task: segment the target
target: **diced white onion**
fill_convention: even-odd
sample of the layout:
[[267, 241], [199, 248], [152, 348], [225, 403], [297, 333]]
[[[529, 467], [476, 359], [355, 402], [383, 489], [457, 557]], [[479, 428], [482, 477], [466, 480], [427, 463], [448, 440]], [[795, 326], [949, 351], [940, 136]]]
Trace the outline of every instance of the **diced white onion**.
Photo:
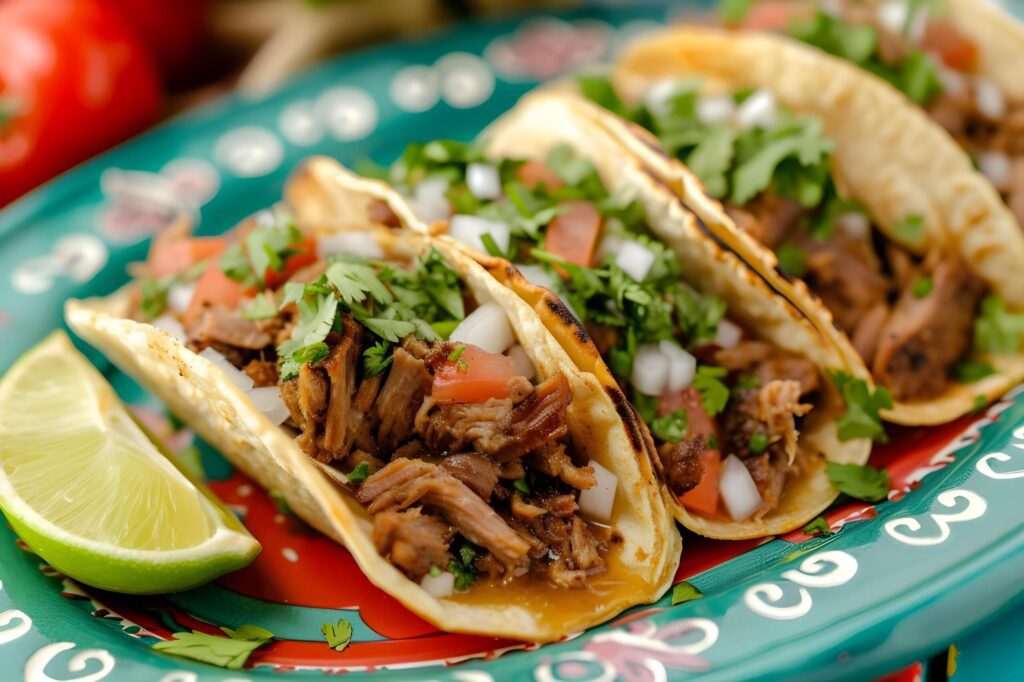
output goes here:
[[351, 231], [317, 237], [317, 253], [322, 260], [331, 256], [341, 254], [349, 254], [372, 259], [382, 259], [385, 255], [383, 250], [373, 235], [367, 232], [357, 231]]
[[167, 294], [167, 306], [173, 311], [177, 313], [184, 313], [188, 308], [195, 292], [196, 287], [196, 283], [178, 283], [170, 287]]
[[244, 391], [248, 393], [253, 390], [253, 382], [251, 378], [243, 372], [235, 367], [220, 353], [211, 347], [207, 347], [200, 352], [199, 355], [211, 362], [226, 374], [231, 381]]
[[520, 344], [515, 344], [505, 353], [514, 363], [516, 373], [529, 379], [532, 379], [535, 373], [535, 366], [524, 348]]
[[152, 325], [169, 333], [179, 341], [185, 343], [187, 339], [187, 335], [183, 326], [175, 317], [165, 314], [153, 320]]
[[282, 424], [289, 416], [289, 410], [282, 400], [279, 386], [267, 386], [253, 389], [249, 391], [249, 396], [258, 409], [262, 412], [276, 425]]
[[420, 584], [423, 589], [432, 596], [440, 598], [451, 596], [454, 592], [455, 580], [455, 575], [446, 571], [436, 576], [428, 574], [423, 577]]
[[691, 384], [696, 370], [696, 358], [686, 351], [675, 342], [664, 340], [659, 342], [660, 351], [669, 359], [668, 377], [665, 390], [672, 393], [680, 391]]
[[[910, 43], [919, 43], [923, 37], [927, 18], [927, 12], [916, 7], [912, 8], [909, 2], [905, 0], [890, 0], [879, 5], [876, 11], [876, 16], [880, 24], [891, 32], [904, 35], [905, 26], [907, 30], [905, 34]], [[914, 12], [913, 16], [909, 15], [912, 10]]]
[[550, 272], [541, 266], [535, 265], [516, 264], [516, 267], [529, 283], [549, 289], [554, 289], [555, 282]]
[[669, 103], [679, 90], [682, 84], [680, 80], [663, 80], [656, 83], [645, 92], [644, 99], [645, 106], [653, 113], [658, 114], [667, 114]]
[[726, 509], [734, 521], [742, 521], [750, 516], [759, 509], [762, 504], [762, 499], [752, 478], [747, 468], [739, 458], [734, 455], [730, 455], [723, 460], [719, 486], [719, 491]]
[[699, 120], [706, 124], [715, 124], [729, 121], [735, 113], [736, 107], [735, 102], [732, 96], [727, 94], [700, 97], [696, 105], [696, 115]]
[[601, 263], [607, 255], [616, 255], [621, 251], [622, 247], [626, 240], [621, 237], [614, 235], [608, 235], [601, 239], [597, 246], [595, 257], [595, 262]]
[[992, 183], [998, 190], [1004, 190], [1009, 186], [1011, 171], [1011, 161], [1009, 156], [1003, 152], [984, 152], [976, 156], [976, 161], [979, 169]]
[[986, 78], [978, 77], [974, 81], [974, 91], [976, 103], [979, 110], [987, 117], [991, 119], [1000, 119], [1006, 114], [1006, 102], [1002, 92], [998, 85]]
[[863, 239], [868, 236], [870, 229], [870, 222], [865, 214], [855, 211], [839, 214], [834, 220], [838, 228], [854, 239]]
[[776, 125], [778, 117], [778, 107], [773, 93], [767, 90], [758, 90], [749, 96], [738, 108], [735, 115], [735, 121], [741, 128], [746, 129], [756, 127], [771, 128]]
[[416, 214], [422, 219], [427, 222], [446, 219], [450, 214], [450, 205], [446, 195], [449, 184], [444, 178], [435, 177], [425, 179], [415, 186], [410, 202]]
[[944, 92], [954, 96], [958, 96], [966, 94], [968, 90], [969, 84], [967, 76], [957, 70], [948, 68], [939, 64], [936, 70]]
[[646, 277], [655, 259], [654, 253], [636, 241], [624, 240], [615, 258], [615, 262], [625, 273], [638, 282], [642, 282]]
[[668, 380], [670, 362], [668, 357], [661, 350], [657, 344], [644, 344], [638, 348], [634, 361], [631, 376], [631, 383], [636, 390], [648, 396], [659, 396], [664, 393]]
[[489, 234], [500, 251], [504, 253], [508, 251], [511, 235], [510, 227], [504, 223], [470, 215], [454, 215], [449, 222], [449, 235], [461, 242], [471, 249], [484, 254], [488, 253], [482, 239], [483, 234]]
[[717, 346], [724, 349], [728, 349], [735, 348], [741, 340], [743, 332], [739, 326], [728, 319], [722, 318], [718, 324], [713, 342]]
[[502, 353], [515, 343], [515, 337], [507, 316], [504, 310], [497, 303], [489, 302], [480, 306], [466, 317], [455, 329], [448, 339], [453, 342], [464, 343], [477, 346], [488, 352], [495, 353]]
[[615, 498], [615, 494], [618, 482], [617, 477], [610, 471], [594, 460], [590, 460], [588, 465], [594, 468], [596, 483], [593, 487], [581, 491], [579, 498], [579, 507], [582, 514], [588, 518], [601, 523], [608, 523], [611, 519]]
[[469, 192], [476, 198], [485, 200], [498, 198], [502, 196], [502, 188], [498, 169], [494, 165], [483, 163], [470, 163], [467, 168], [466, 175], [466, 182]]

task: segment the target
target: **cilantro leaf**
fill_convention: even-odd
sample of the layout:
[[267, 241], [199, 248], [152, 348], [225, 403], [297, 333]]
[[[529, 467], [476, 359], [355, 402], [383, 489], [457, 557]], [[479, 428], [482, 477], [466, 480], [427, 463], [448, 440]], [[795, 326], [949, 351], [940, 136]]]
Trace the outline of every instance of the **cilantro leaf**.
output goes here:
[[700, 392], [704, 411], [711, 417], [717, 415], [723, 411], [730, 397], [729, 388], [720, 380], [728, 374], [726, 368], [707, 365], [702, 365], [697, 368], [693, 381], [693, 386]]
[[604, 76], [585, 75], [577, 78], [577, 83], [583, 95], [587, 98], [606, 109], [628, 119], [632, 118], [632, 111], [620, 98], [608, 78]]
[[517, 479], [513, 482], [513, 486], [516, 490], [525, 495], [529, 495], [531, 492], [530, 486], [525, 477]]
[[755, 454], [760, 454], [766, 451], [770, 445], [770, 441], [768, 435], [763, 433], [755, 433], [750, 436], [748, 443], [749, 449]]
[[353, 633], [352, 625], [344, 619], [340, 619], [337, 623], [327, 623], [323, 624], [321, 630], [329, 647], [335, 651], [340, 652], [347, 648], [351, 641]]
[[243, 306], [241, 310], [241, 315], [244, 319], [253, 320], [271, 319], [277, 316], [278, 310], [272, 297], [267, 295], [258, 295]]
[[919, 244], [923, 241], [925, 233], [924, 224], [924, 216], [917, 214], [908, 214], [901, 219], [893, 228], [896, 236], [899, 240], [912, 244]]
[[995, 373], [994, 367], [987, 363], [971, 361], [965, 361], [956, 365], [955, 369], [959, 380], [965, 383], [972, 383], [980, 380]]
[[987, 396], [983, 395], [975, 395], [972, 404], [972, 412], [979, 412], [985, 408], [988, 404], [989, 400]]
[[290, 217], [275, 212], [273, 224], [257, 226], [245, 237], [245, 249], [253, 273], [258, 281], [262, 282], [268, 271], [283, 273], [286, 258], [294, 253], [292, 247], [302, 240], [301, 232], [291, 221]]
[[833, 534], [833, 533], [827, 521], [823, 517], [819, 516], [804, 526], [802, 530], [805, 534], [813, 536], [827, 536]]
[[[814, 118], [804, 118], [772, 130], [761, 145], [752, 152], [743, 156], [733, 172], [731, 199], [736, 205], [742, 205], [770, 186], [778, 168], [787, 160], [795, 164], [794, 169], [805, 168], [816, 175], [820, 175], [822, 184], [828, 178], [827, 165], [834, 143], [824, 136], [822, 120]], [[806, 196], [792, 196], [792, 192], [779, 192], [785, 195], [790, 195], [805, 205], [811, 205], [818, 201], [808, 202]], [[747, 133], [755, 140], [758, 133], [757, 128]]]
[[831, 483], [838, 491], [856, 499], [873, 502], [879, 501], [886, 498], [890, 485], [890, 478], [887, 470], [853, 464], [841, 464], [829, 461], [826, 465], [826, 473]]
[[364, 376], [371, 377], [381, 374], [389, 367], [393, 360], [393, 355], [391, 344], [383, 341], [379, 341], [374, 344], [363, 351], [363, 356]]
[[803, 277], [806, 273], [806, 253], [799, 247], [793, 244], [784, 244], [776, 250], [776, 256], [778, 260], [779, 266], [786, 275], [797, 278]]
[[988, 353], [1015, 353], [1021, 349], [1024, 336], [1024, 313], [1012, 313], [1006, 310], [1004, 302], [996, 296], [989, 295], [982, 300], [977, 318], [974, 325], [974, 348], [978, 351]]
[[682, 407], [669, 414], [654, 418], [650, 423], [650, 427], [654, 436], [660, 440], [674, 444], [678, 443], [682, 440], [686, 433], [688, 425], [688, 420], [686, 412]]
[[708, 193], [713, 197], [722, 198], [728, 194], [728, 181], [727, 174], [732, 164], [736, 134], [733, 129], [725, 125], [718, 125], [710, 128], [688, 156], [686, 162], [689, 167], [703, 182]]
[[236, 244], [229, 247], [220, 257], [217, 262], [218, 268], [229, 278], [240, 283], [247, 285], [256, 285], [256, 279], [252, 272], [251, 265], [241, 244]]
[[466, 543], [461, 546], [456, 554], [456, 557], [450, 560], [447, 570], [455, 576], [455, 588], [459, 591], [465, 591], [476, 581], [476, 572], [474, 567], [474, 563], [476, 556], [476, 549], [470, 544]]
[[174, 633], [172, 640], [158, 642], [151, 648], [166, 654], [198, 661], [224, 668], [236, 670], [241, 669], [253, 651], [267, 643], [273, 638], [272, 633], [261, 628], [245, 625], [233, 631], [226, 628], [221, 629], [229, 636], [225, 637], [195, 631]]
[[140, 280], [140, 309], [144, 321], [150, 321], [160, 316], [166, 308], [168, 294], [172, 281], [168, 278], [163, 279], [145, 278]]
[[332, 262], [328, 267], [324, 275], [328, 281], [335, 287], [341, 299], [347, 306], [364, 301], [369, 294], [378, 304], [387, 305], [394, 301], [394, 296], [384, 285], [370, 266], [364, 263], [344, 260]]
[[673, 587], [671, 602], [673, 606], [701, 598], [704, 594], [698, 588], [689, 582], [684, 581], [677, 584]]
[[934, 288], [934, 284], [932, 278], [928, 277], [921, 277], [914, 281], [911, 286], [911, 291], [913, 296], [918, 299], [922, 299], [928, 296]]
[[354, 483], [363, 483], [369, 475], [369, 466], [367, 462], [363, 461], [358, 464], [351, 472], [346, 475], [349, 480]]
[[879, 415], [880, 409], [890, 409], [893, 404], [891, 394], [885, 387], [876, 386], [872, 393], [866, 382], [843, 372], [829, 371], [829, 377], [842, 395], [848, 410], [837, 422], [839, 440], [846, 441], [857, 438], [871, 438], [877, 442], [887, 442], [888, 438]]

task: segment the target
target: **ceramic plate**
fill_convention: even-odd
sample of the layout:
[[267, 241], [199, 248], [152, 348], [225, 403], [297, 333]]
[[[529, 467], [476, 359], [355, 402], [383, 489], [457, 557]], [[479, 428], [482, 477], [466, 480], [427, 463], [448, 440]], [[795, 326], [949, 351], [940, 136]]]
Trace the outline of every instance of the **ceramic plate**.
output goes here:
[[[872, 462], [890, 467], [894, 484], [889, 501], [876, 505], [852, 503], [833, 509], [827, 518], [838, 533], [821, 539], [799, 534], [730, 544], [688, 537], [677, 580], [690, 580], [707, 596], [673, 608], [668, 597], [564, 642], [539, 648], [515, 642], [439, 632], [368, 583], [347, 553], [275, 507], [267, 495], [173, 423], [161, 407], [94, 352], [89, 354], [147, 426], [204, 473], [218, 495], [243, 519], [265, 549], [252, 566], [192, 592], [160, 598], [129, 598], [84, 588], [41, 563], [5, 526], [0, 531], [0, 661], [5, 679], [186, 682], [305, 678], [344, 673], [349, 680], [435, 679], [468, 682], [521, 679], [545, 681], [777, 678], [863, 678], [884, 673], [942, 648], [956, 636], [1022, 601], [1024, 555], [1024, 391], [1019, 389], [987, 411], [935, 429], [896, 431]], [[284, 89], [264, 99], [227, 98], [182, 117], [64, 176], [0, 214], [0, 368], [61, 324], [61, 303], [67, 298], [109, 293], [126, 280], [125, 264], [144, 258], [147, 240], [184, 211], [200, 221], [200, 233], [217, 233], [278, 198], [288, 170], [307, 154], [329, 154], [351, 164], [363, 157], [389, 163], [409, 141], [446, 137], [468, 140], [537, 82], [611, 56], [624, 39], [671, 19], [682, 8], [592, 9], [574, 14], [467, 26], [451, 32], [346, 57], [295, 79]], [[152, 644], [188, 628], [211, 632], [248, 623], [270, 629], [277, 640], [254, 654], [243, 671], [227, 671], [151, 652]], [[320, 628], [341, 618], [353, 624], [352, 644], [341, 653], [328, 648]]]

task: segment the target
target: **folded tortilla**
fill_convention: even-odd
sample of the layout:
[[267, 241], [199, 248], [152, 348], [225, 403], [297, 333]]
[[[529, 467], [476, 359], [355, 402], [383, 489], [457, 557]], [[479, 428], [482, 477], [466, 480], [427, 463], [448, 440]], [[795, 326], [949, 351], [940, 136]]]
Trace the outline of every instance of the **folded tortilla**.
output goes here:
[[[618, 476], [618, 489], [610, 526], [622, 540], [609, 546], [606, 572], [588, 580], [589, 589], [559, 589], [517, 578], [505, 585], [495, 581], [479, 582], [468, 591], [443, 598], [434, 597], [378, 553], [373, 542], [373, 519], [353, 496], [326, 476], [289, 433], [269, 420], [222, 370], [160, 329], [128, 319], [131, 293], [125, 289], [107, 298], [67, 302], [65, 318], [78, 335], [104, 352], [113, 362], [142, 383], [229, 460], [266, 489], [281, 492], [297, 515], [350, 550], [369, 580], [442, 630], [549, 642], [600, 623], [631, 606], [656, 600], [670, 585], [680, 558], [681, 539], [660, 493], [656, 476], [643, 453], [643, 441], [633, 422], [622, 417], [606, 388], [590, 374], [579, 371], [528, 305], [469, 258], [442, 240], [432, 244], [399, 195], [380, 183], [357, 178], [329, 159], [318, 158], [307, 161], [290, 181], [286, 194], [298, 223], [320, 235], [354, 230], [371, 232], [387, 255], [413, 256], [434, 245], [479, 302], [495, 302], [505, 310], [515, 333], [533, 362], [540, 380], [561, 373], [567, 378], [573, 398], [567, 412], [573, 446]], [[384, 202], [406, 227], [398, 231], [374, 223], [368, 211], [374, 202]]]
[[[834, 144], [834, 175], [851, 196], [869, 210], [879, 228], [894, 242], [920, 255], [942, 247], [957, 251], [971, 271], [1012, 310], [1024, 310], [1024, 279], [1018, 272], [1024, 260], [1024, 235], [992, 185], [975, 170], [968, 156], [937, 126], [893, 88], [844, 61], [777, 35], [728, 32], [710, 28], [682, 27], [647, 36], [623, 55], [612, 76], [619, 93], [636, 102], [648, 89], [667, 79], [698, 78], [709, 91], [749, 87], [769, 89], [791, 112], [818, 115]], [[794, 302], [840, 350], [857, 376], [870, 377], [870, 372], [846, 335], [834, 326], [831, 314], [800, 280], [789, 281], [778, 272], [776, 255], [734, 224], [717, 202], [708, 198], [695, 175], [661, 151], [653, 137], [606, 114], [602, 122], [652, 167], [661, 180], [676, 192], [720, 240], [743, 257], [778, 291]], [[996, 372], [974, 383], [952, 382], [944, 393], [927, 400], [899, 401], [882, 415], [894, 423], [913, 425], [942, 424], [975, 410], [979, 396], [990, 402], [1024, 379], [1024, 352], [983, 356]], [[924, 217], [925, 236], [920, 244], [903, 242], [895, 228], [900, 220], [911, 213]]]
[[[551, 92], [529, 94], [515, 108], [492, 125], [481, 138], [488, 157], [543, 160], [550, 149], [566, 144], [593, 165], [609, 191], [617, 196], [638, 200], [644, 207], [651, 230], [678, 255], [686, 282], [726, 302], [731, 315], [763, 340], [808, 359], [825, 374], [825, 370], [851, 371], [844, 358], [798, 310], [774, 292], [735, 256], [719, 247], [700, 227], [696, 216], [631, 152], [603, 127], [604, 114], [583, 100]], [[842, 400], [829, 384], [822, 390], [824, 395], [801, 427], [797, 446], [809, 466], [787, 485], [779, 506], [760, 518], [735, 522], [722, 517], [709, 518], [687, 511], [665, 484], [664, 491], [678, 521], [693, 532], [712, 538], [739, 539], [784, 533], [806, 524], [834, 501], [838, 493], [825, 475], [825, 461], [864, 465], [870, 453], [870, 440], [838, 441], [836, 421], [846, 411]], [[555, 294], [526, 280], [513, 265], [502, 259], [474, 252], [445, 234], [447, 222], [438, 220], [430, 228], [438, 241], [469, 253], [529, 305], [580, 370], [598, 379], [617, 405], [627, 405], [627, 399], [582, 325]], [[635, 410], [631, 410], [636, 424], [644, 431], [650, 460], [660, 470], [662, 466], [651, 435]]]

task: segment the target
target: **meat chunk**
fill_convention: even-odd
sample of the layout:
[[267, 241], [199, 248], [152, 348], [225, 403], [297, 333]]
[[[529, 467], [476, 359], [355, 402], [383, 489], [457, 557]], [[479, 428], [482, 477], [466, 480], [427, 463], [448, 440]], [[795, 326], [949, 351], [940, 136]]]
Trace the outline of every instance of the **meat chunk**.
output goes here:
[[255, 387], [264, 387], [277, 385], [279, 378], [279, 374], [277, 368], [277, 363], [273, 361], [256, 359], [251, 361], [244, 366], [243, 370], [248, 377], [253, 381]]
[[761, 453], [754, 453], [750, 446], [751, 436], [762, 435], [768, 439], [768, 451], [780, 455], [789, 464], [796, 458], [798, 433], [795, 418], [807, 413], [813, 406], [799, 403], [800, 387], [795, 381], [773, 381], [757, 389], [743, 389], [737, 399], [731, 401], [723, 416], [722, 425], [724, 440], [723, 455], [735, 454], [744, 459]]
[[753, 515], [753, 519], [759, 519], [777, 507], [782, 496], [790, 469], [784, 456], [776, 452], [768, 452], [749, 458], [743, 461], [757, 488], [762, 500], [762, 505]]
[[465, 484], [485, 501], [489, 500], [498, 480], [497, 471], [493, 463], [481, 456], [468, 454], [459, 454], [444, 458], [441, 462], [441, 467]]
[[932, 290], [921, 299], [910, 289], [904, 291], [884, 327], [872, 367], [875, 378], [891, 390], [897, 400], [921, 400], [940, 394], [949, 382], [950, 368], [968, 349], [977, 304], [983, 290], [981, 282], [971, 275], [964, 263], [955, 255], [948, 255], [932, 270]]
[[731, 372], [739, 372], [757, 377], [762, 386], [774, 381], [781, 380], [795, 380], [800, 386], [802, 396], [817, 390], [820, 384], [820, 375], [816, 366], [805, 358], [760, 341], [742, 341], [733, 348], [717, 350], [714, 357], [715, 362]]
[[281, 384], [281, 397], [289, 411], [292, 420], [301, 432], [297, 440], [303, 451], [316, 458], [319, 454], [317, 439], [322, 417], [327, 408], [328, 382], [321, 372], [307, 363], [300, 366], [298, 376]]
[[582, 490], [592, 488], [596, 483], [595, 472], [592, 466], [579, 467], [574, 464], [567, 453], [564, 444], [556, 442], [549, 442], [528, 455], [528, 464], [547, 475], [561, 480], [574, 488]]
[[454, 529], [440, 518], [426, 514], [419, 507], [401, 511], [387, 511], [377, 514], [374, 519], [373, 541], [378, 552], [401, 570], [411, 579], [418, 582], [435, 566], [441, 568], [446, 567], [450, 558], [448, 548], [454, 535]]
[[381, 452], [387, 453], [395, 449], [413, 435], [416, 416], [431, 388], [432, 381], [423, 361], [416, 358], [400, 346], [394, 350], [392, 365], [387, 378], [374, 405], [373, 414], [379, 424], [377, 436], [377, 442]]
[[730, 206], [726, 209], [738, 226], [761, 243], [773, 250], [781, 243], [807, 211], [796, 202], [783, 198], [770, 191], [765, 191], [741, 208]]
[[529, 545], [499, 514], [462, 482], [436, 465], [423, 461], [399, 459], [392, 462], [366, 480], [356, 493], [356, 498], [374, 514], [391, 509], [404, 509], [418, 503], [437, 510], [470, 541], [489, 550], [510, 570], [528, 565], [526, 558]]
[[377, 453], [377, 447], [375, 434], [379, 420], [373, 411], [373, 406], [379, 394], [383, 381], [383, 376], [378, 374], [372, 377], [364, 377], [360, 383], [353, 398], [349, 414], [349, 429], [354, 446], [372, 453]]
[[508, 461], [567, 435], [566, 411], [573, 398], [566, 378], [559, 373], [545, 381], [517, 405], [513, 406], [512, 401], [493, 399], [481, 404], [455, 404], [438, 406], [426, 423], [420, 424], [427, 447], [436, 452], [457, 452], [471, 447], [500, 461]]
[[703, 437], [698, 436], [685, 439], [676, 444], [665, 443], [658, 449], [663, 465], [668, 484], [673, 493], [680, 495], [696, 487], [702, 479], [704, 474], [704, 467], [700, 454], [705, 450], [705, 442]]
[[342, 323], [341, 340], [331, 348], [329, 356], [321, 365], [329, 383], [329, 399], [324, 419], [323, 434], [319, 443], [322, 458], [326, 461], [346, 458], [351, 446], [353, 434], [350, 433], [350, 415], [362, 343], [363, 327], [348, 315], [344, 315]]
[[273, 344], [274, 338], [271, 334], [261, 329], [255, 321], [244, 319], [239, 310], [230, 310], [221, 306], [212, 306], [204, 309], [198, 318], [187, 327], [186, 332], [192, 346], [202, 348], [215, 344], [223, 344], [228, 346], [250, 350], [262, 350]]
[[595, 537], [590, 527], [576, 514], [567, 518], [546, 514], [529, 523], [534, 535], [541, 540], [546, 548], [544, 555], [550, 559], [547, 569], [549, 581], [562, 588], [579, 588], [585, 586], [588, 577], [605, 569], [605, 562], [603, 556], [608, 548]]

